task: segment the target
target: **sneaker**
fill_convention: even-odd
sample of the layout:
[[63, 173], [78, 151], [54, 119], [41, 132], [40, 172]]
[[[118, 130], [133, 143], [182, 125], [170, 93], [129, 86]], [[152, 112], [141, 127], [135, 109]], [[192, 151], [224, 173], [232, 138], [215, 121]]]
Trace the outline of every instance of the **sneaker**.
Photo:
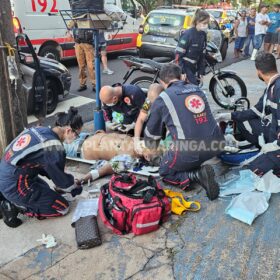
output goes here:
[[111, 75], [115, 72], [113, 71], [108, 68], [109, 69], [104, 69], [103, 72], [103, 74], [106, 74]]
[[81, 85], [79, 89], [76, 91], [81, 92], [87, 89], [87, 85]]

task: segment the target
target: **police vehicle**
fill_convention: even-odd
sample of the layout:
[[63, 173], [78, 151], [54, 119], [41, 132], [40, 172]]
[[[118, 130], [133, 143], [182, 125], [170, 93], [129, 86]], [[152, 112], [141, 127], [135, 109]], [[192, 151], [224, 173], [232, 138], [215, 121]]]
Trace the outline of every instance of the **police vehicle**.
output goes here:
[[[139, 34], [137, 40], [137, 47], [139, 51], [139, 56], [143, 58], [146, 57], [160, 57], [165, 56], [174, 57], [178, 39], [183, 31], [191, 27], [192, 18], [195, 12], [193, 9], [160, 8], [152, 11], [148, 14], [144, 22], [139, 29]], [[209, 41], [214, 43], [220, 50], [224, 60], [226, 56], [228, 47], [228, 38], [225, 37], [218, 23], [212, 15], [210, 15], [209, 30], [207, 36]]]

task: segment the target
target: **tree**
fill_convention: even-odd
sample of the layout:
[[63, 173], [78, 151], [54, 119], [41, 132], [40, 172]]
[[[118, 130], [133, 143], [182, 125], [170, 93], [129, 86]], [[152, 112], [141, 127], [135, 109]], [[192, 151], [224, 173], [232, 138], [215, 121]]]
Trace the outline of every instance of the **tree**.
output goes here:
[[146, 14], [147, 14], [157, 6], [157, 2], [159, 1], [155, 0], [138, 0], [138, 1], [143, 7], [145, 15]]
[[[0, 103], [0, 157], [1, 157], [4, 149], [11, 140], [15, 137], [23, 130], [27, 123], [26, 102], [25, 97], [22, 93], [22, 82], [20, 78], [12, 82], [9, 77], [9, 72], [7, 59], [8, 55], [6, 44], [13, 46], [15, 45], [15, 35], [13, 29], [12, 16], [10, 0], [1, 0], [0, 21], [0, 26], [6, 28], [0, 28], [0, 96], [1, 94]], [[17, 69], [19, 69], [18, 58], [17, 60]]]

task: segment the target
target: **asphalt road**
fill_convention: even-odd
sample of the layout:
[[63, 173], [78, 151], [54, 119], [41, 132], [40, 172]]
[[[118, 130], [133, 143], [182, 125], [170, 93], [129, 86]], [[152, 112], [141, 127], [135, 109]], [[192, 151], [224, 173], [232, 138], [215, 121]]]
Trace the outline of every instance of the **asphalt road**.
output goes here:
[[[78, 69], [76, 60], [71, 60], [63, 62], [69, 69], [72, 75], [72, 83], [70, 93], [67, 98], [61, 100], [58, 107], [56, 111], [63, 111], [67, 110], [71, 106], [75, 106], [79, 108], [79, 112], [83, 117], [84, 122], [92, 121], [93, 117], [93, 111], [95, 108], [95, 94], [92, 90], [90, 81], [88, 79], [88, 89], [85, 91], [80, 93], [76, 90], [79, 88]], [[111, 85], [118, 82], [122, 82], [125, 74], [128, 68], [122, 61], [118, 59], [118, 56], [123, 55], [131, 55], [135, 56], [137, 55], [135, 51], [128, 51], [124, 52], [120, 52], [112, 54], [108, 54], [108, 62], [109, 68], [113, 70], [115, 74], [111, 75], [101, 74], [101, 85]], [[227, 56], [225, 60], [219, 65], [220, 69], [236, 62], [240, 61], [240, 59], [233, 59], [233, 52], [234, 42], [229, 45]], [[52, 125], [54, 121], [54, 116], [48, 116], [45, 121], [43, 125]], [[132, 76], [128, 82], [137, 77], [144, 74], [140, 72], [132, 75]], [[30, 121], [34, 124], [34, 119]]]

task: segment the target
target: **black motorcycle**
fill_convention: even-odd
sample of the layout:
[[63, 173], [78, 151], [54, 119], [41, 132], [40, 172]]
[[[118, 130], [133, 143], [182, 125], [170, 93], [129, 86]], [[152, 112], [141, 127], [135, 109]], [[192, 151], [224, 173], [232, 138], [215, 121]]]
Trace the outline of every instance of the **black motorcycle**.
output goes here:
[[[244, 82], [235, 72], [226, 70], [215, 69], [215, 65], [223, 61], [220, 51], [214, 43], [208, 42], [206, 49], [206, 72], [212, 72], [213, 75], [209, 84], [209, 89], [215, 102], [220, 106], [227, 109], [234, 109], [236, 100], [242, 97], [247, 97], [247, 89]], [[152, 60], [130, 56], [120, 56], [119, 58], [124, 61], [124, 62], [129, 68], [123, 79], [123, 83], [126, 83], [133, 73], [137, 71], [153, 75], [154, 76], [140, 76], [131, 81], [130, 84], [137, 85], [144, 89], [148, 88], [150, 84], [159, 82], [159, 73], [164, 63], [170, 62], [170, 58], [163, 58], [159, 57]]]

